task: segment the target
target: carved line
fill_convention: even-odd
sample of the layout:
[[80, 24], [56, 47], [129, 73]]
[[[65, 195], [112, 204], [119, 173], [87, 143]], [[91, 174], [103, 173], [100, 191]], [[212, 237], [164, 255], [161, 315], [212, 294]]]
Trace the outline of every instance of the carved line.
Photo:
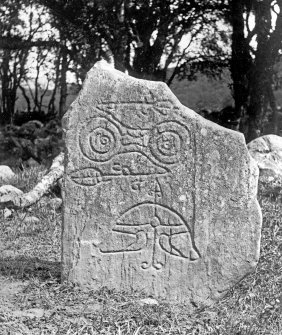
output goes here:
[[198, 249], [195, 244], [193, 231], [192, 230], [190, 226], [187, 223], [182, 215], [173, 209], [166, 205], [162, 204], [157, 204], [153, 202], [148, 201], [144, 201], [146, 202], [139, 203], [133, 206], [129, 209], [120, 214], [122, 215], [121, 216], [128, 212], [129, 211], [142, 205], [151, 205], [162, 208], [166, 208], [169, 212], [170, 211], [180, 218], [181, 220], [184, 224], [190, 234], [191, 238], [191, 242], [192, 246], [197, 253], [198, 253], [199, 257], [201, 257], [201, 255]]
[[[158, 245], [163, 252], [168, 253], [172, 256], [186, 258], [184, 259], [189, 259], [189, 256], [185, 256], [177, 247], [173, 246], [170, 238], [169, 237], [176, 235], [180, 235], [185, 233], [188, 234], [188, 232], [187, 231], [181, 232], [171, 235], [164, 233], [158, 234], [157, 228], [152, 228], [154, 231], [154, 236], [153, 241], [154, 239], [152, 254], [152, 261], [151, 263], [147, 262], [144, 263], [146, 263], [150, 266], [149, 264], [153, 264], [156, 256], [156, 246]], [[113, 229], [113, 231], [122, 234], [132, 235], [136, 237], [136, 241], [133, 242], [128, 246], [126, 248], [107, 251], [108, 250], [101, 250], [100, 248], [100, 252], [106, 254], [113, 254], [127, 252], [131, 252], [142, 251], [144, 246], [144, 245], [140, 247], [136, 246], [139, 249], [130, 249], [131, 246], [136, 244], [137, 241], [138, 243], [138, 238], [137, 234], [140, 233], [144, 233], [146, 236], [146, 242], [147, 240], [147, 235], [145, 231], [143, 230], [139, 230], [133, 233], [129, 231]], [[167, 236], [170, 247], [170, 250], [164, 248], [161, 243], [160, 241], [162, 236]]]
[[135, 128], [131, 126], [127, 125], [121, 121], [114, 115], [113, 115], [111, 111], [100, 108], [102, 107], [97, 106], [96, 107], [98, 110], [108, 114], [109, 115], [117, 122], [125, 128], [127, 128], [131, 130], [150, 130], [151, 128], [152, 127], [147, 127], [143, 128], [136, 126]]
[[111, 104], [113, 105], [134, 104], [145, 104], [150, 106], [155, 105], [158, 103], [160, 103], [164, 102], [164, 103], [168, 102], [172, 104], [173, 106], [173, 102], [169, 99], [164, 99], [162, 100], [155, 100], [152, 102], [147, 102], [142, 100], [124, 101], [109, 101], [105, 102], [101, 101], [98, 101], [98, 106], [99, 104], [103, 105], [107, 105]]
[[[171, 172], [169, 168], [158, 164], [159, 162], [158, 160], [156, 164], [156, 159], [153, 160], [149, 155], [141, 151], [129, 150], [125, 150], [127, 151], [120, 152], [115, 155], [105, 162], [98, 162], [101, 164], [107, 164], [116, 157], [117, 157], [120, 155], [128, 153], [134, 153], [139, 154], [144, 156], [153, 164], [157, 167], [162, 169], [166, 170], [166, 173], [169, 173]], [[157, 174], [160, 175], [164, 175], [165, 173], [160, 173], [162, 174]], [[73, 172], [77, 172], [81, 170], [76, 170]], [[92, 167], [87, 167], [90, 168], [94, 168]], [[90, 161], [93, 162], [93, 160]], [[151, 174], [154, 175], [156, 174]]]
[[134, 205], [129, 209], [123, 212], [122, 212], [120, 216], [122, 216], [128, 212], [140, 206], [145, 205], [151, 205], [155, 207], [163, 209], [164, 208], [171, 212], [180, 218], [181, 220], [187, 228], [190, 234], [191, 234], [191, 229], [189, 225], [186, 222], [182, 215], [173, 209], [168, 206], [163, 204], [159, 204], [154, 202], [148, 201], [144, 201], [146, 202], [139, 203]]
[[188, 134], [190, 133], [189, 128], [184, 124], [177, 120], [172, 119], [174, 120], [172, 120], [168, 119], [170, 120], [166, 120], [161, 122], [157, 124], [154, 124], [156, 125], [152, 128], [156, 128], [163, 124], [169, 123], [172, 122], [170, 123], [175, 123], [179, 125], [181, 127], [185, 128]]
[[102, 155], [108, 153], [111, 149], [112, 151], [112, 146], [114, 146], [116, 141], [116, 137], [114, 132], [110, 129], [105, 129], [101, 127], [99, 127], [95, 129], [92, 131], [96, 131], [96, 130], [101, 128], [100, 132], [102, 133], [102, 136], [107, 137], [109, 140], [109, 145], [110, 149], [106, 151], [100, 151], [92, 144], [90, 138], [88, 144], [92, 150], [93, 151], [100, 155]]
[[[89, 178], [90, 179], [97, 179], [97, 183], [95, 180], [93, 185], [87, 183], [82, 181], [82, 182], [77, 181], [77, 180], [79, 177], [72, 178], [74, 177], [70, 177], [71, 180], [78, 185], [90, 187], [97, 186], [97, 184], [99, 184], [103, 182], [109, 182], [113, 180], [113, 179], [124, 178], [134, 178], [137, 176], [143, 177], [152, 176], [163, 176], [166, 174], [151, 174], [147, 173], [149, 174], [143, 174], [119, 175], [115, 175], [111, 174], [107, 175], [104, 175], [100, 177], [85, 177], [85, 179]], [[102, 178], [102, 180], [99, 180], [99, 178]]]
[[[104, 129], [101, 127], [99, 127], [91, 129], [91, 122], [96, 119], [104, 119], [104, 122], [108, 123], [116, 128], [118, 133], [121, 138], [122, 134], [119, 128], [116, 124], [106, 117], [104, 116], [100, 117], [99, 115], [99, 117], [95, 117], [88, 119], [86, 124], [83, 125], [79, 132], [78, 141], [79, 148], [84, 157], [91, 161], [96, 161], [101, 162], [105, 161], [102, 159], [97, 158], [93, 159], [89, 158], [87, 154], [85, 154], [85, 145], [86, 138], [89, 140], [87, 137], [88, 136], [96, 129], [100, 128]], [[110, 142], [115, 144], [117, 142], [116, 135], [111, 128], [104, 128], [106, 130], [113, 136], [114, 141]], [[92, 145], [89, 143], [86, 144], [94, 153], [94, 155], [99, 155], [103, 156], [103, 154], [99, 153], [100, 152], [93, 151]], [[97, 121], [97, 126], [99, 126], [98, 122], [100, 121], [98, 120]], [[106, 152], [104, 155], [108, 153]], [[104, 160], [106, 161], [109, 159]]]
[[[178, 257], [182, 257], [188, 259], [189, 257], [190, 256], [185, 256], [181, 251], [174, 246], [172, 245], [171, 240], [169, 237], [176, 235], [187, 233], [189, 233], [186, 231], [184, 232], [176, 233], [171, 235], [164, 233], [160, 234], [160, 237], [163, 236], [167, 236], [168, 238], [169, 244], [171, 248], [170, 253], [168, 250], [164, 249], [162, 245], [161, 245], [159, 240], [159, 244], [161, 248], [162, 249], [167, 252], [168, 252], [172, 255]], [[176, 250], [177, 253], [181, 255], [182, 256], [180, 256], [176, 254], [172, 253], [172, 250]], [[160, 238], [158, 239], [160, 240]]]
[[[129, 153], [135, 153], [140, 154], [144, 156], [153, 164], [160, 168], [164, 169], [169, 173], [171, 172], [168, 167], [164, 167], [160, 165], [157, 164], [161, 162], [157, 161], [158, 163], [157, 163], [150, 157], [149, 156], [149, 155], [141, 151], [140, 153], [140, 151], [130, 150], [126, 150], [126, 151], [118, 153], [113, 157], [109, 160], [112, 160], [113, 158], [118, 156], [122, 154]], [[135, 145], [134, 143], [133, 145]]]
[[[118, 130], [121, 137], [121, 142], [122, 140], [124, 135], [119, 126], [121, 125], [122, 127], [127, 128], [134, 131], [138, 131], [138, 129], [142, 131], [157, 129], [157, 127], [159, 127], [168, 123], [174, 123], [181, 127], [184, 127], [187, 132], [188, 137], [189, 135], [189, 131], [187, 127], [183, 124], [177, 120], [167, 120], [155, 125], [155, 126], [148, 128], [140, 128], [136, 129], [124, 124], [114, 116], [111, 113], [110, 115], [114, 120], [114, 121], [104, 116], [98, 116], [102, 118], [103, 118], [114, 125], [117, 129]], [[155, 161], [152, 161], [148, 156], [142, 152], [139, 152], [140, 153], [144, 154], [149, 160], [155, 164], [156, 164], [155, 160], [156, 161], [160, 163], [165, 165], [168, 164], [175, 164], [178, 162], [164, 162], [160, 159], [157, 158], [155, 153], [151, 152], [153, 157]], [[183, 140], [183, 136], [176, 131], [171, 130], [169, 129], [165, 129], [165, 130], [161, 132], [157, 131], [161, 134], [164, 132], [171, 132], [177, 134], [182, 142]], [[140, 144], [134, 143], [129, 143], [125, 145], [122, 146], [139, 146], [143, 149], [145, 147]], [[94, 117], [87, 120], [87, 125], [91, 122], [97, 118], [98, 117]], [[92, 161], [103, 162], [102, 160], [97, 159], [95, 160], [91, 159], [84, 155], [88, 160]], [[138, 152], [138, 151], [131, 150], [127, 150], [125, 151], [120, 153], [131, 152]], [[82, 147], [81, 141], [79, 140], [79, 144], [81, 152], [83, 152]], [[111, 160], [115, 155], [114, 156], [108, 159], [107, 161]], [[135, 137], [131, 134], [127, 135], [130, 136]], [[119, 122], [119, 125], [115, 124]], [[160, 152], [161, 155], [166, 156], [161, 153]], [[83, 130], [80, 130], [80, 134], [82, 131]], [[150, 137], [149, 139], [149, 144], [150, 142]], [[79, 136], [80, 139], [81, 134]]]
[[[152, 259], [151, 257], [152, 261], [151, 262], [152, 266], [158, 270], [162, 268], [163, 266], [163, 264], [158, 262], [158, 259], [156, 264], [155, 262], [156, 252], [157, 242], [159, 245], [159, 238], [157, 234], [157, 228], [155, 227], [153, 228], [154, 232], [154, 237], [153, 242], [154, 240], [152, 254]], [[157, 264], [159, 264], [162, 266], [157, 267]]]
[[[176, 257], [181, 257], [192, 261], [197, 259], [200, 255], [196, 248], [194, 248], [193, 241], [189, 228], [189, 227], [183, 218], [176, 212], [172, 209], [166, 206], [148, 202], [142, 204], [151, 207], [153, 206], [155, 210], [155, 215], [159, 221], [159, 225], [155, 226], [151, 222], [138, 224], [126, 224], [122, 218], [122, 216], [134, 211], [135, 208], [143, 205], [139, 204], [133, 206], [122, 214], [120, 221], [115, 224], [120, 226], [117, 230], [115, 227], [112, 231], [122, 234], [134, 235], [135, 241], [128, 246], [120, 249], [106, 251], [100, 250], [103, 253], [111, 254], [136, 251], [141, 251], [147, 245], [148, 239], [148, 230], [145, 230], [145, 227], [149, 227], [149, 229], [153, 229], [153, 239], [150, 239], [152, 244], [152, 250], [149, 250], [151, 262], [147, 261], [142, 263], [141, 268], [147, 269], [151, 266], [158, 270], [159, 270], [165, 265], [158, 260], [159, 254], [157, 251], [157, 246], [164, 252]], [[166, 209], [177, 217], [181, 219], [180, 224], [170, 225], [162, 224], [162, 219], [156, 212], [156, 208]], [[187, 257], [178, 247], [172, 244], [172, 238], [176, 235], [183, 235], [188, 234], [191, 244], [187, 245], [188, 249]], [[191, 255], [191, 252], [197, 253], [197, 257], [193, 259]], [[174, 234], [173, 227], [179, 228]], [[166, 233], [167, 229], [169, 229], [171, 233]], [[166, 236], [166, 240], [163, 240], [162, 236]], [[186, 230], [183, 230], [184, 226]], [[170, 246], [168, 248], [164, 246]]]
[[[187, 127], [177, 120], [167, 120], [157, 124], [152, 128], [152, 132], [155, 133], [155, 136], [151, 136], [149, 140], [149, 145], [151, 153], [154, 158], [160, 162], [164, 164], [177, 164], [180, 152], [180, 149], [182, 149], [184, 144], [184, 139], [186, 135], [189, 139], [189, 143], [191, 140], [190, 132]], [[157, 140], [164, 133], [172, 133], [177, 135], [180, 142], [180, 146], [177, 153], [171, 156], [163, 154], [158, 145]], [[187, 135], [183, 134], [177, 128], [176, 130], [172, 128], [173, 126], [182, 128], [186, 131]], [[166, 129], [166, 125], [168, 126]], [[166, 161], [171, 160], [173, 161]]]
[[[172, 133], [178, 135], [178, 136], [182, 142], [183, 144], [183, 137], [177, 132], [173, 130], [164, 130], [164, 131], [159, 133], [159, 134], [156, 138], [156, 140], [158, 140], [160, 136], [164, 134], [165, 133]], [[170, 156], [163, 153], [162, 152], [159, 148], [158, 145], [157, 141], [155, 141], [156, 145], [156, 147], [159, 151], [161, 155], [166, 156]], [[180, 154], [178, 151], [177, 153], [172, 156], [175, 156]], [[181, 149], [181, 144], [180, 147], [175, 149], [181, 150], [179, 149]], [[172, 163], [168, 163], [166, 164], [170, 164]]]
[[[128, 153], [136, 153], [140, 154], [144, 156], [153, 164], [160, 168], [165, 169], [167, 173], [169, 173], [171, 172], [169, 168], [166, 166], [159, 165], [159, 163], [160, 163], [164, 165], [166, 164], [161, 162], [160, 161], [153, 157], [154, 159], [147, 154], [142, 151], [139, 151], [131, 150], [130, 149], [123, 152], [118, 153], [118, 154], [110, 159], [111, 160], [115, 157], [121, 154]], [[131, 144], [134, 145], [136, 144]]]
[[[100, 174], [101, 175], [91, 176], [87, 176], [88, 178], [109, 177], [107, 176], [114, 177], [127, 177], [134, 176], [132, 177], [141, 176], [145, 176], [149, 175], [156, 176], [162, 176], [166, 174], [172, 172], [166, 167], [162, 166], [158, 164], [153, 160], [148, 155], [143, 152], [136, 151], [132, 150], [126, 150], [128, 151], [121, 152], [110, 158], [108, 161], [104, 162], [98, 162], [98, 164], [108, 164], [115, 158], [121, 155], [133, 153], [138, 154], [145, 157], [146, 159], [158, 168], [165, 170], [167, 172], [159, 173], [137, 173], [130, 175], [131, 174], [127, 175], [120, 174], [122, 175], [112, 174], [103, 174], [103, 172], [99, 169], [95, 167], [90, 166], [83, 169], [82, 170], [78, 169], [70, 172], [71, 174], [75, 174], [81, 171], [82, 172], [89, 169], [89, 170], [93, 169], [96, 172]], [[77, 179], [81, 177], [79, 176], [75, 177], [70, 178], [72, 179]]]
[[[197, 143], [196, 134], [197, 132], [195, 130], [193, 137], [193, 148], [194, 148], [193, 152], [194, 162], [193, 174], [193, 180], [194, 182], [192, 195], [193, 197], [193, 212], [192, 219], [191, 236], [193, 237], [193, 241], [194, 241], [195, 233], [196, 212], [196, 182], [197, 164]], [[197, 250], [199, 254], [200, 256], [200, 252]]]
[[144, 231], [140, 230], [136, 232], [132, 233], [129, 231], [121, 231], [113, 229], [112, 231], [123, 234], [132, 235], [135, 237], [136, 237], [136, 241], [132, 242], [127, 248], [123, 249], [112, 250], [108, 251], [106, 250], [104, 251], [99, 248], [99, 250], [101, 253], [108, 254], [113, 254], [127, 252], [138, 252], [142, 250], [143, 248], [143, 246], [139, 247], [136, 247], [139, 249], [134, 249], [130, 250], [129, 248], [137, 242], [138, 242], [138, 238], [137, 234]]
[[[149, 130], [153, 127], [145, 127], [143, 128], [139, 127], [135, 128], [132, 126], [126, 125], [113, 114], [114, 110], [114, 107], [106, 109], [102, 107], [100, 107], [101, 103], [94, 107], [99, 110], [101, 112], [107, 113], [109, 115], [117, 122], [119, 122], [122, 126], [132, 130], [138, 130], [136, 129], [145, 130]], [[168, 114], [166, 113], [164, 113], [159, 110], [165, 109], [170, 107], [160, 106], [156, 105], [156, 103], [141, 103], [142, 107], [143, 106], [153, 107], [153, 111], [157, 112], [163, 115], [164, 116]], [[125, 105], [128, 104], [128, 105], [132, 104], [134, 105], [135, 104], [134, 102], [130, 103], [126, 102], [117, 102], [112, 104], [117, 105], [123, 104]], [[103, 106], [106, 106], [110, 103], [102, 103]], [[169, 100], [165, 100], [163, 101], [158, 101], [161, 102], [169, 102]], [[173, 120], [173, 122], [176, 122], [176, 120]], [[168, 122], [170, 121], [168, 120], [167, 120]]]

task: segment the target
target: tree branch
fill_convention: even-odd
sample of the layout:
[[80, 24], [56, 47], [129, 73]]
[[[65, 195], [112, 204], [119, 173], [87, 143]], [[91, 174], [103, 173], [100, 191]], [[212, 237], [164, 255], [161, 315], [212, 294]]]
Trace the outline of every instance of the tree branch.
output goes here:
[[39, 39], [35, 41], [25, 40], [22, 39], [18, 37], [10, 37], [0, 36], [0, 49], [13, 50], [25, 49], [29, 49], [33, 47], [47, 47], [45, 48], [54, 47], [59, 47], [59, 45], [58, 41], [53, 40], [49, 40], [47, 41]]
[[29, 207], [39, 201], [43, 195], [47, 193], [54, 184], [63, 176], [64, 170], [64, 153], [62, 153], [54, 159], [49, 171], [42, 179], [32, 190], [27, 193], [23, 194], [19, 196], [12, 196], [8, 194], [1, 197], [0, 200], [0, 209], [8, 208], [12, 208], [16, 209]]

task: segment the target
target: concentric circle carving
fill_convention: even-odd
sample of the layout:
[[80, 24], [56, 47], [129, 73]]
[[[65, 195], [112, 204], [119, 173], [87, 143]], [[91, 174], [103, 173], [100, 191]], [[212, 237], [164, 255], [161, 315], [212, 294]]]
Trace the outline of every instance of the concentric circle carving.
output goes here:
[[102, 162], [106, 161], [113, 157], [119, 150], [120, 144], [120, 136], [118, 128], [111, 122], [105, 118], [92, 118], [81, 130], [79, 136], [79, 140], [80, 148], [82, 152], [85, 156], [91, 160], [95, 161]]
[[150, 149], [153, 156], [159, 161], [165, 164], [173, 164], [178, 162], [180, 158], [183, 151], [185, 145], [187, 145], [188, 135], [187, 131], [185, 127], [179, 123], [174, 121], [168, 121], [159, 124], [154, 127], [151, 133], [149, 143]]

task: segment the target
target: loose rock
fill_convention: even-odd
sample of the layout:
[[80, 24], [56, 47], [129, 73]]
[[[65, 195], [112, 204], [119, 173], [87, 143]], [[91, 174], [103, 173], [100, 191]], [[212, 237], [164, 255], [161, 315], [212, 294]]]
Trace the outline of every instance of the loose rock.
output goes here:
[[13, 213], [10, 209], [6, 208], [3, 210], [4, 219], [5, 218], [6, 219], [12, 217]]
[[145, 299], [141, 299], [137, 302], [142, 306], [147, 305], [152, 305], [150, 306], [154, 305], [157, 306], [155, 305], [159, 305], [158, 301], [156, 299], [152, 298], [143, 298]]
[[26, 216], [25, 218], [24, 216], [23, 222], [29, 224], [36, 224], [40, 223], [40, 219], [36, 218], [38, 217], [32, 216]]
[[22, 318], [23, 317], [32, 318], [30, 319], [37, 318], [42, 318], [44, 315], [44, 309], [38, 308], [30, 308], [32, 309], [24, 310], [17, 310], [12, 313], [14, 317]]
[[24, 166], [28, 168], [35, 168], [40, 166], [40, 165], [37, 161], [32, 158], [29, 158], [28, 160], [24, 162]]
[[60, 198], [52, 198], [49, 203], [51, 207], [55, 209], [59, 209], [62, 205], [62, 199]]
[[[10, 201], [23, 194], [23, 192], [17, 188], [11, 185], [4, 185], [0, 187], [0, 205], [1, 207], [1, 203], [6, 203]], [[4, 216], [4, 218], [8, 218], [12, 216], [12, 211], [4, 206], [3, 207], [2, 213]]]
[[12, 217], [13, 213], [13, 211], [7, 208], [3, 208], [5, 209], [0, 210], [0, 215], [4, 217], [4, 219], [7, 219]]
[[142, 291], [148, 296], [167, 299], [171, 302], [184, 302], [193, 305], [206, 305], [221, 297], [227, 290], [255, 268], [259, 258], [261, 227], [261, 212], [256, 198], [258, 177], [258, 168], [248, 152], [243, 135], [219, 126], [203, 118], [181, 104], [164, 83], [138, 80], [100, 63], [89, 72], [79, 95], [63, 119], [66, 150], [63, 197], [64, 201], [63, 246], [62, 266], [64, 278], [85, 287], [97, 289], [103, 286], [120, 291]]
[[9, 195], [13, 196], [22, 195], [23, 193], [24, 192], [19, 189], [11, 185], [4, 185], [0, 187], [0, 197], [1, 197], [5, 195]]
[[8, 182], [16, 176], [14, 172], [11, 169], [11, 168], [5, 165], [0, 165], [0, 182], [2, 183], [6, 183]]
[[261, 137], [257, 138], [252, 141], [247, 145], [250, 153], [253, 158], [257, 163], [260, 171], [260, 175], [263, 176], [275, 177], [277, 176], [282, 177], [282, 137], [275, 135], [266, 135]]

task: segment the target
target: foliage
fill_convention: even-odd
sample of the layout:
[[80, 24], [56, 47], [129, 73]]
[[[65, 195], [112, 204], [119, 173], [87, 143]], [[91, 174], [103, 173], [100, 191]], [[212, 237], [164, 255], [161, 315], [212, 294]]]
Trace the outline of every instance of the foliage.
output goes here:
[[[50, 195], [27, 211], [15, 212], [13, 217], [9, 219], [0, 218], [1, 244], [0, 280], [2, 284], [19, 285], [18, 294], [11, 294], [10, 298], [0, 305], [0, 334], [56, 334], [60, 335], [117, 334], [121, 335], [132, 334], [165, 334], [232, 335], [236, 334], [247, 335], [280, 335], [282, 330], [282, 299], [281, 292], [282, 278], [281, 269], [282, 251], [281, 247], [282, 237], [281, 217], [282, 209], [282, 180], [262, 178], [259, 185], [259, 198], [263, 213], [263, 223], [260, 261], [255, 271], [232, 288], [222, 300], [212, 306], [197, 310], [192, 316], [184, 305], [172, 305], [165, 301], [160, 301], [158, 305], [144, 305], [139, 302], [145, 296], [140, 292], [125, 293], [104, 289], [83, 291], [76, 286], [60, 282], [60, 261], [61, 211], [50, 205], [54, 194]], [[26, 189], [32, 187], [40, 178], [41, 170], [26, 170], [18, 176], [17, 184]], [[24, 223], [23, 217], [35, 214], [40, 220], [39, 224]], [[41, 317], [33, 314], [39, 311], [43, 311]]]
[[[50, 31], [50, 26], [47, 21], [46, 13], [46, 9], [38, 6], [31, 0], [21, 0], [16, 2], [8, 0], [4, 0], [3, 5], [1, 2], [0, 17], [1, 22], [0, 27], [0, 77], [2, 90], [1, 95], [1, 103], [0, 112], [2, 124], [12, 123], [15, 110], [15, 104], [18, 97], [18, 92], [20, 89], [26, 101], [28, 113], [31, 111], [31, 102], [32, 102], [34, 111], [41, 111], [42, 100], [48, 88], [52, 75], [52, 71], [49, 64], [48, 72], [42, 68], [43, 63], [47, 63], [46, 60], [47, 55], [56, 44], [54, 36]], [[39, 95], [40, 82], [38, 81], [39, 75], [44, 76], [47, 82], [42, 94]], [[30, 63], [30, 57], [32, 54], [36, 59], [36, 66]], [[28, 86], [31, 93], [32, 100], [26, 92]], [[34, 78], [34, 83], [32, 82], [31, 78]]]
[[[155, 80], [163, 80], [170, 86], [175, 78], [192, 80], [199, 77], [199, 72], [214, 77], [222, 76], [223, 68], [230, 66], [232, 75], [232, 88], [235, 104], [234, 129], [242, 131], [246, 136], [248, 141], [264, 132], [266, 120], [271, 120], [273, 133], [279, 134], [278, 124], [279, 114], [273, 90], [274, 86], [279, 84], [277, 63], [281, 49], [282, 22], [281, 1], [275, 0], [215, 0], [193, 1], [171, 0], [51, 0], [22, 0], [18, 1], [4, 0], [0, 13], [0, 76], [2, 92], [1, 97], [1, 121], [6, 124], [12, 122], [19, 90], [26, 101], [27, 111], [40, 113], [43, 109], [54, 115], [56, 113], [61, 118], [67, 107], [67, 74], [71, 73], [79, 85], [83, 81], [88, 70], [98, 59], [105, 58], [110, 62], [114, 61], [117, 69], [128, 72], [133, 76]], [[43, 103], [51, 87], [52, 93], [47, 104]], [[232, 50], [230, 50], [230, 36], [232, 36]], [[34, 62], [30, 65], [30, 56], [33, 56]], [[44, 84], [38, 79], [45, 76]], [[28, 19], [23, 21], [23, 12]], [[54, 103], [59, 94], [59, 103]]]
[[[67, 87], [67, 74], [72, 72], [80, 85], [90, 67], [102, 57], [110, 60], [114, 58], [117, 69], [128, 70], [134, 76], [165, 81], [170, 85], [176, 76], [180, 78], [195, 77], [195, 73], [200, 70], [209, 74], [220, 74], [222, 66], [226, 66], [228, 39], [229, 32], [217, 23], [223, 18], [227, 8], [227, 1], [218, 0], [197, 2], [193, 1], [165, 0], [143, 1], [138, 0], [98, 1], [86, 0], [80, 1], [46, 0], [21, 0], [15, 4], [6, 0], [2, 16], [3, 22], [9, 22], [8, 27], [2, 26], [3, 33], [0, 39], [0, 53], [2, 76], [2, 124], [14, 122], [15, 104], [20, 91], [25, 100], [27, 112], [41, 113], [44, 109], [50, 114], [55, 114], [55, 100], [59, 92], [58, 116], [62, 117], [66, 109]], [[51, 87], [53, 91], [46, 105], [46, 97]], [[173, 71], [167, 71], [173, 65]]]
[[[25, 70], [25, 65], [28, 54], [27, 50], [23, 49], [19, 51], [15, 51], [4, 49], [0, 50], [0, 75], [2, 91], [1, 104], [0, 110], [1, 114], [1, 119], [10, 121], [12, 116], [12, 112], [16, 99], [16, 92]], [[23, 2], [21, 1], [15, 3], [9, 0], [5, 0], [0, 9], [0, 36], [1, 34], [3, 39], [21, 35], [21, 29], [24, 25], [24, 23], [20, 18], [20, 11], [23, 7]]]
[[[215, 58], [219, 59], [218, 52], [226, 56], [225, 46], [228, 44], [227, 33], [217, 24], [227, 8], [226, 1], [204, 1], [198, 2], [192, 1], [164, 0], [143, 1], [138, 0], [100, 1], [70, 1], [66, 2], [61, 0], [37, 0], [49, 8], [58, 22], [58, 25], [69, 44], [68, 49], [76, 68], [76, 74], [83, 79], [86, 72], [96, 60], [102, 56], [109, 59], [114, 58], [117, 69], [126, 70], [138, 77], [162, 80], [170, 84], [175, 76], [185, 64], [197, 63], [199, 68], [209, 66]], [[170, 78], [166, 78], [168, 66], [175, 64], [175, 69]], [[196, 54], [191, 53], [190, 48], [194, 44], [200, 51]], [[199, 58], [199, 53], [203, 53], [203, 59]], [[213, 45], [213, 50], [207, 46]], [[225, 62], [222, 58], [220, 65]]]

